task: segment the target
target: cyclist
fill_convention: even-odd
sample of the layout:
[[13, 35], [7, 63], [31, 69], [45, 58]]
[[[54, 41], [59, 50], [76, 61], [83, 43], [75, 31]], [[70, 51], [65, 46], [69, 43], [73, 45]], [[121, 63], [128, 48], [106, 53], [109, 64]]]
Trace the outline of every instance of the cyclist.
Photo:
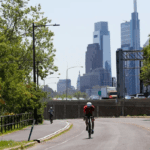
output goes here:
[[52, 124], [53, 120], [54, 111], [52, 107], [50, 107], [49, 111], [48, 111], [50, 115], [50, 122], [52, 119], [52, 123], [51, 121]]
[[92, 123], [92, 135], [94, 132], [94, 117], [92, 113], [93, 112], [95, 108], [94, 105], [93, 106], [91, 102], [86, 102], [88, 103], [84, 106], [84, 110], [83, 110], [86, 117], [84, 118], [86, 118], [85, 122], [86, 126], [86, 132], [88, 129], [88, 117], [93, 116]]

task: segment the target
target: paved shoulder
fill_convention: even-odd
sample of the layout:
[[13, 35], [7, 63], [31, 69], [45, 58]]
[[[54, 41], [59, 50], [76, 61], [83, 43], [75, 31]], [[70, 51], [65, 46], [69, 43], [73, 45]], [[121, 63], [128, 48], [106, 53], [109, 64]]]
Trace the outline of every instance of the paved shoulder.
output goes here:
[[[35, 125], [33, 130], [32, 133], [30, 140], [38, 139], [46, 136], [57, 131], [58, 130], [65, 127], [66, 125], [66, 121], [64, 120], [65, 121], [61, 120], [54, 120], [52, 125], [51, 123], [50, 125], [50, 122], [45, 120], [43, 124], [41, 125]], [[0, 140], [8, 140], [21, 141], [25, 140], [26, 142], [28, 139], [31, 127], [28, 127], [28, 128], [12, 133], [7, 135], [1, 136], [0, 135]]]

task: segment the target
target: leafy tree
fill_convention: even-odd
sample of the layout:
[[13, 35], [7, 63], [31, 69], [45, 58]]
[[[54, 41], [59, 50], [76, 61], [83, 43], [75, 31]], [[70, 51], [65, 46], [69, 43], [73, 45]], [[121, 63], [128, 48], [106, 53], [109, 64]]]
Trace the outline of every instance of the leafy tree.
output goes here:
[[57, 98], [62, 97], [60, 96], [62, 95], [58, 94], [54, 97]]
[[86, 93], [82, 92], [82, 96], [85, 100], [88, 96]]
[[[35, 89], [36, 85], [31, 82], [31, 78], [29, 75], [32, 70], [33, 66], [32, 47], [32, 22], [39, 22], [35, 25], [43, 25], [47, 24], [51, 22], [51, 20], [49, 20], [45, 17], [43, 17], [43, 12], [40, 11], [42, 6], [34, 7], [33, 6], [29, 7], [26, 6], [28, 0], [3, 0], [1, 1], [0, 15], [1, 13], [0, 20], [0, 59], [1, 57], [0, 64], [0, 86], [2, 87], [0, 91], [2, 99], [4, 99], [6, 103], [5, 105], [1, 104], [0, 103], [0, 107], [10, 112], [19, 113], [27, 111], [33, 111], [33, 109], [37, 108], [39, 114], [42, 113], [45, 103], [41, 103], [41, 99], [47, 95], [46, 93], [42, 91], [38, 86], [36, 91]], [[35, 45], [36, 51], [36, 62], [40, 60], [40, 64], [38, 65], [39, 75], [42, 79], [46, 77], [51, 69], [53, 71], [58, 71], [58, 67], [54, 66], [54, 59], [56, 50], [53, 49], [52, 36], [55, 36], [52, 32], [48, 30], [48, 27], [35, 27], [35, 37], [36, 41]], [[46, 49], [47, 53], [43, 51]]]
[[[11, 56], [11, 53], [19, 52], [20, 49], [19, 44], [20, 43], [11, 43], [10, 45], [10, 41], [7, 40], [5, 36], [0, 33], [0, 51], [1, 49], [0, 58], [1, 56], [0, 65], [0, 93], [1, 97], [5, 102], [6, 105], [0, 104], [1, 109], [2, 109], [8, 112], [21, 113], [27, 112], [31, 112], [34, 110], [33, 109], [37, 108], [39, 113], [41, 113], [41, 108], [42, 110], [45, 105], [45, 103], [41, 104], [40, 100], [41, 98], [46, 96], [46, 94], [39, 89], [38, 87], [36, 91], [35, 88], [36, 85], [33, 83], [32, 82], [27, 85], [24, 81], [26, 76], [25, 75], [25, 70], [18, 70], [18, 65], [16, 61], [15, 63], [16, 57]], [[10, 61], [14, 63], [9, 63]]]
[[[29, 79], [28, 74], [32, 71], [33, 65], [33, 59], [32, 55], [33, 51], [32, 47], [33, 43], [32, 38], [32, 23], [35, 22], [35, 25], [44, 25], [48, 24], [52, 21], [43, 16], [44, 12], [41, 12], [41, 8], [40, 3], [38, 6], [32, 7], [34, 6], [28, 7], [27, 8], [27, 4], [29, 0], [4, 0], [2, 1], [1, 2], [1, 8], [0, 10], [2, 15], [0, 17], [0, 29], [6, 37], [6, 39], [12, 43], [17, 41], [19, 36], [21, 39], [20, 44], [22, 48], [19, 53], [12, 53], [13, 56], [18, 57], [17, 61], [19, 65], [19, 70], [21, 70], [25, 69], [26, 71], [26, 75]], [[56, 71], [58, 71], [58, 67], [54, 66], [54, 59], [56, 50], [54, 48], [53, 50], [52, 36], [54, 36], [53, 32], [49, 31], [48, 27], [42, 26], [44, 27], [35, 27], [35, 37], [36, 61], [40, 61], [40, 63], [38, 66], [39, 71], [39, 75], [41, 79], [45, 78], [48, 74], [49, 70]], [[44, 52], [44, 51], [44, 50], [48, 52]]]
[[[63, 99], [66, 98], [66, 95], [67, 94], [61, 94], [63, 95], [59, 94], [58, 94], [54, 97], [56, 98], [60, 98], [59, 97]], [[67, 95], [67, 99], [68, 98], [70, 98], [71, 100], [72, 96], [73, 95]]]
[[86, 98], [87, 98], [87, 94], [83, 92], [79, 91], [78, 91], [72, 95], [78, 99], [81, 97]]
[[141, 70], [140, 79], [143, 80], [144, 85], [146, 86], [150, 85], [150, 43], [148, 46], [144, 47], [142, 51], [143, 53], [143, 58], [142, 63], [143, 61], [143, 67], [141, 67]]

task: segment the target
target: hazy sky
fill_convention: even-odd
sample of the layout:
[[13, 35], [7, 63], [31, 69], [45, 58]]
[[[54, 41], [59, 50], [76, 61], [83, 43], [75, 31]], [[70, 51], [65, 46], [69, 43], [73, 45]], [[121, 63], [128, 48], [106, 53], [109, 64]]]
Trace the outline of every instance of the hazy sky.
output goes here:
[[[60, 79], [66, 79], [66, 74], [67, 64], [68, 62], [68, 67], [79, 66], [83, 66], [83, 68], [78, 67], [76, 68], [69, 69], [68, 74], [68, 78], [71, 79], [71, 83], [76, 89], [77, 77], [78, 79], [79, 70], [82, 76], [85, 72], [85, 53], [87, 49], [88, 44], [93, 44], [93, 38], [94, 24], [95, 22], [106, 21], [108, 22], [108, 28], [110, 32], [111, 57], [112, 76], [116, 78], [116, 52], [117, 48], [120, 48], [121, 44], [121, 30], [120, 26], [123, 22], [131, 20], [131, 14], [134, 10], [133, 0], [31, 0], [28, 4], [34, 6], [40, 3], [45, 16], [52, 20], [51, 24], [56, 23], [61, 25], [54, 27], [52, 26], [48, 28], [55, 34], [53, 42], [56, 49], [55, 65], [58, 66], [59, 71], [60, 75]], [[139, 14], [140, 24], [140, 42], [142, 48], [148, 38], [150, 24], [149, 13], [150, 0], [137, 0], [137, 10]], [[53, 90], [57, 90], [57, 83], [59, 79], [55, 78], [45, 80], [45, 84], [48, 84]], [[58, 73], [56, 73], [46, 78], [53, 77], [58, 77]], [[43, 81], [39, 79], [40, 86], [44, 84]]]

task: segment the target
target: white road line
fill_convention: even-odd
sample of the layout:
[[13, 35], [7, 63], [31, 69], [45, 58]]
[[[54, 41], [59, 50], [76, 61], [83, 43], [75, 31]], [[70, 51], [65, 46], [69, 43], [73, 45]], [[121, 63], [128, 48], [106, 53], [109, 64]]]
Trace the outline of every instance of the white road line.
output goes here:
[[71, 138], [70, 139], [63, 142], [54, 146], [44, 149], [47, 150], [55, 147], [65, 143], [81, 135], [84, 131], [84, 129], [81, 133]]
[[67, 124], [65, 127], [59, 130], [58, 130], [51, 134], [37, 140], [41, 140], [53, 135], [62, 130], [66, 129], [69, 125], [71, 123], [66, 122]]

